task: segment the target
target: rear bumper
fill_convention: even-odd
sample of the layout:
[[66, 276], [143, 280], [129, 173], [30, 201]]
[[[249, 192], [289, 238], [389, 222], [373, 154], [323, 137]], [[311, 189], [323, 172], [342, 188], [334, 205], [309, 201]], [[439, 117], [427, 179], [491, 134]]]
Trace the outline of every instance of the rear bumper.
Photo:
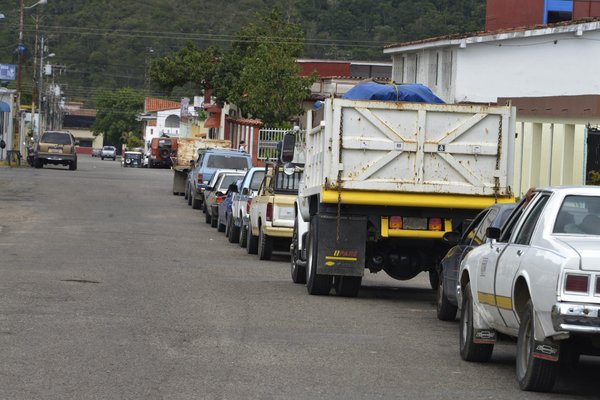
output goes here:
[[556, 303], [552, 308], [551, 315], [553, 326], [556, 331], [565, 331], [575, 333], [596, 334], [600, 334], [600, 305], [587, 304], [583, 303]]
[[283, 227], [282, 227], [263, 226], [262, 229], [264, 229], [265, 234], [269, 236], [276, 237], [288, 238], [292, 238], [293, 232], [293, 228]]
[[64, 154], [42, 153], [44, 154], [37, 154], [34, 159], [39, 159], [44, 161], [45, 162], [58, 162], [56, 163], [64, 162], [68, 162], [73, 161], [77, 159], [77, 155], [65, 154]]

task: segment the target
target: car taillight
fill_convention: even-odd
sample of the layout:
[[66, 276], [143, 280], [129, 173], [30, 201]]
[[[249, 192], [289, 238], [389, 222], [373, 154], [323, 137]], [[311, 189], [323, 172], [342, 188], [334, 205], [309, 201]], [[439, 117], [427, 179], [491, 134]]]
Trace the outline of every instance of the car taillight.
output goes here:
[[589, 277], [584, 275], [578, 275], [568, 274], [566, 277], [565, 287], [565, 291], [571, 292], [584, 293], [588, 293], [588, 285]]
[[403, 228], [402, 217], [398, 216], [391, 216], [389, 219], [389, 229], [401, 229]]
[[429, 218], [428, 225], [428, 230], [437, 231], [441, 231], [442, 229], [442, 219], [440, 218]]
[[200, 185], [203, 183], [203, 174], [200, 174], [200, 172], [197, 176], [197, 184]]
[[266, 220], [268, 221], [272, 221], [273, 219], [273, 203], [269, 203], [271, 202], [267, 203], [266, 212]]
[[246, 213], [249, 214], [250, 214], [250, 212], [252, 200], [250, 197], [247, 201], [246, 209]]
[[218, 204], [222, 202], [225, 198], [227, 196], [219, 196], [217, 197], [216, 198], [216, 203]]

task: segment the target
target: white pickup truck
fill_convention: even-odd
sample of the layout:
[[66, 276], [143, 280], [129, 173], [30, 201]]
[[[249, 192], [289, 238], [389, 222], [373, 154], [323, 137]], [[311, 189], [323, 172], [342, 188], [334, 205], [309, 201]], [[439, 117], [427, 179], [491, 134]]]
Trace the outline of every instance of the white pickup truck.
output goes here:
[[[357, 296], [365, 268], [373, 272], [384, 271], [393, 278], [401, 280], [411, 279], [423, 271], [429, 271], [432, 287], [437, 287], [436, 267], [448, 248], [441, 240], [444, 233], [458, 229], [466, 219], [472, 218], [485, 207], [498, 202], [515, 202], [511, 189], [515, 130], [515, 110], [511, 107], [336, 99], [325, 100], [322, 121], [317, 124], [312, 124], [312, 113], [308, 115], [308, 127], [316, 126], [306, 132], [304, 180], [300, 187], [295, 207], [295, 222], [296, 230], [291, 248], [292, 262], [291, 275], [295, 283], [306, 283], [309, 294], [326, 295], [333, 288], [341, 296]], [[284, 139], [284, 149], [292, 147]]]
[[459, 295], [461, 302], [460, 354], [466, 361], [489, 361], [499, 332], [517, 339], [516, 374], [520, 387], [525, 390], [544, 391], [551, 390], [559, 371], [559, 359], [571, 364], [578, 361], [580, 354], [600, 355], [600, 187], [558, 187], [538, 189], [531, 201], [523, 201], [513, 212], [502, 229], [488, 228], [488, 237], [493, 240], [472, 250], [462, 262], [459, 274]]
[[302, 167], [283, 168], [279, 165], [268, 164], [265, 170], [265, 174], [256, 196], [251, 201], [248, 225], [247, 246], [248, 253], [253, 254], [258, 253], [259, 259], [264, 260], [270, 260], [274, 247], [288, 252], [293, 232], [294, 216], [294, 204], [302, 176]]

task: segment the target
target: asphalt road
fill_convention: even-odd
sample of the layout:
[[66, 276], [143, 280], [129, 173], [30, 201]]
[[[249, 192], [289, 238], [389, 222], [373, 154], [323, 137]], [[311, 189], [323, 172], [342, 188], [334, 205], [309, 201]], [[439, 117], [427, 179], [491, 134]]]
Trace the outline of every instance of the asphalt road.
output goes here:
[[442, 323], [435, 317], [434, 298], [425, 275], [409, 282], [397, 282], [383, 275], [368, 275], [357, 299], [309, 296], [304, 286], [291, 283], [288, 256], [279, 253], [275, 261], [261, 262], [205, 224], [200, 211], [192, 210], [182, 198], [171, 195], [171, 170], [121, 168], [119, 163], [81, 156], [77, 172], [50, 166], [40, 169], [0, 167], [0, 399], [431, 399], [566, 399], [599, 398], [600, 359], [584, 357], [576, 371], [565, 371], [557, 383], [554, 395], [520, 392], [514, 376], [515, 346], [512, 342], [497, 345], [490, 364], [463, 363], [458, 354], [458, 322]]

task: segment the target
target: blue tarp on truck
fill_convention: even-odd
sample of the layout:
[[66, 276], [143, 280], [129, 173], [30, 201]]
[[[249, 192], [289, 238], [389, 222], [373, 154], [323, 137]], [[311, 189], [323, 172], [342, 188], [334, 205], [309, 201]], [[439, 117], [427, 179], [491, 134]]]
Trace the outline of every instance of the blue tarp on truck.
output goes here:
[[343, 95], [341, 98], [355, 100], [369, 100], [392, 101], [418, 102], [423, 103], [440, 104], [444, 104], [445, 102], [433, 94], [429, 88], [420, 84], [383, 84], [372, 82], [364, 82], [355, 86]]

